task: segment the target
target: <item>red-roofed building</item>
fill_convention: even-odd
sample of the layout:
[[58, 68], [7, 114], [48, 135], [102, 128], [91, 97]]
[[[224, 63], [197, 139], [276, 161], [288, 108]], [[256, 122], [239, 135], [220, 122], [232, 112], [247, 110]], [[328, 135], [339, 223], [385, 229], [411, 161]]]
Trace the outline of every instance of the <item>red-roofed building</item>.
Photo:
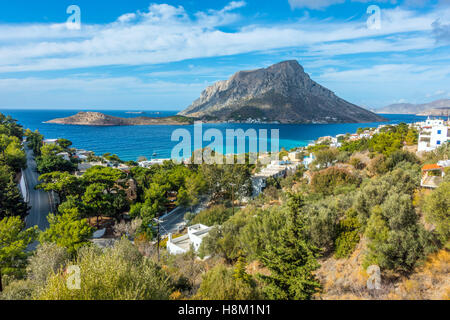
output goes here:
[[425, 188], [437, 188], [442, 182], [445, 175], [445, 168], [450, 166], [450, 161], [441, 161], [437, 164], [430, 164], [422, 166], [422, 175], [421, 186]]

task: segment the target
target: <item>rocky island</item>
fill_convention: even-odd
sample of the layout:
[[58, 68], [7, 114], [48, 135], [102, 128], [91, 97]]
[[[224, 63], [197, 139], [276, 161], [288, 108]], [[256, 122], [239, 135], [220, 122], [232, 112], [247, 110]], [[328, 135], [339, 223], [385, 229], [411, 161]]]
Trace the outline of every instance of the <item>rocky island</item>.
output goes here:
[[138, 117], [126, 118], [116, 117], [97, 112], [79, 112], [78, 114], [65, 118], [54, 119], [44, 123], [71, 125], [96, 126], [127, 126], [150, 125], [187, 125], [192, 124], [194, 120], [191, 118], [182, 116], [160, 117]]
[[205, 121], [251, 122], [302, 123], [358, 123], [387, 121], [385, 118], [353, 104], [337, 96], [331, 91], [312, 80], [297, 61], [292, 60], [279, 63], [264, 69], [238, 72], [228, 80], [218, 82], [204, 90], [199, 99], [185, 110], [179, 113], [179, 115], [201, 119]]

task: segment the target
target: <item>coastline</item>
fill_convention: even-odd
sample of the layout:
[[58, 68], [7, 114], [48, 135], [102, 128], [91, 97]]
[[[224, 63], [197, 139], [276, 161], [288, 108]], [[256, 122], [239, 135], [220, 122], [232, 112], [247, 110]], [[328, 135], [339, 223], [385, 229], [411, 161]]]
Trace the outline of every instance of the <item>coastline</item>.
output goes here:
[[[123, 161], [135, 160], [142, 156], [149, 158], [156, 152], [160, 158], [169, 158], [173, 148], [178, 142], [171, 141], [171, 136], [174, 130], [181, 128], [188, 130], [193, 134], [193, 125], [183, 125], [119, 126], [83, 126], [42, 123], [53, 118], [62, 118], [72, 115], [77, 110], [29, 110], [1, 109], [2, 113], [9, 114], [23, 123], [24, 127], [29, 128], [33, 131], [38, 130], [47, 138], [66, 138], [74, 142], [74, 147], [91, 150], [98, 154], [110, 153], [117, 154]], [[269, 124], [247, 123], [206, 123], [202, 126], [206, 130], [210, 128], [218, 129], [225, 135], [227, 129], [241, 129], [245, 131], [249, 129], [263, 130], [280, 129], [280, 148], [284, 147], [287, 150], [297, 147], [305, 146], [323, 136], [333, 136], [344, 133], [353, 133], [360, 127], [376, 127], [381, 124], [397, 124], [401, 122], [409, 123], [421, 121], [427, 118], [410, 115], [387, 115], [388, 121], [384, 123], [322, 124]], [[113, 116], [126, 117], [125, 110], [102, 110]], [[177, 111], [160, 111], [160, 116], [166, 117], [176, 115]]]

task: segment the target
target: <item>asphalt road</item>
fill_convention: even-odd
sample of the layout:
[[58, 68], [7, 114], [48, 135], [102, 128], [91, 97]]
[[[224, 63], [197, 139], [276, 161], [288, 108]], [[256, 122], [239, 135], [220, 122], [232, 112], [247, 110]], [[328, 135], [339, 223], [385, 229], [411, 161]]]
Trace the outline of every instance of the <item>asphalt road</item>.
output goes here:
[[39, 183], [38, 179], [39, 175], [36, 170], [36, 164], [32, 150], [31, 150], [26, 147], [27, 161], [27, 168], [24, 172], [30, 199], [29, 205], [31, 208], [29, 214], [26, 218], [26, 227], [29, 228], [37, 225], [39, 229], [43, 231], [47, 229], [49, 226], [47, 219], [47, 215], [51, 212], [51, 205], [50, 200], [49, 193], [45, 192], [41, 190], [35, 190], [35, 186]]
[[[167, 235], [170, 233], [175, 233], [179, 232], [179, 230], [185, 226], [185, 222], [184, 217], [187, 212], [191, 211], [190, 209], [186, 209], [181, 207], [177, 207], [170, 215], [161, 218], [161, 236]], [[208, 201], [203, 199], [203, 200], [200, 204], [193, 208], [193, 212], [198, 213], [203, 210], [205, 205]]]

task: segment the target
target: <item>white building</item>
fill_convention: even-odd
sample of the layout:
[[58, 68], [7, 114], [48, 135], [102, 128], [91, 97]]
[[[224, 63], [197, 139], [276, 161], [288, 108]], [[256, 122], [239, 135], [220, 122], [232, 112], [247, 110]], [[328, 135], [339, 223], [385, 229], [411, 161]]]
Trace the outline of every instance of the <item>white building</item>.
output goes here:
[[273, 160], [268, 166], [262, 169], [259, 173], [255, 174], [252, 178], [253, 196], [255, 197], [259, 195], [266, 187], [266, 183], [267, 179], [272, 178], [280, 178], [285, 176], [289, 173], [295, 172], [300, 163], [292, 163], [289, 161], [285, 161]]
[[155, 165], [163, 165], [165, 161], [171, 161], [171, 159], [153, 159], [155, 160], [143, 161], [138, 163], [140, 167], [148, 168]]
[[303, 160], [303, 165], [308, 169], [311, 164], [315, 159], [314, 155], [313, 154], [312, 152], [309, 157], [305, 157]]
[[59, 153], [56, 155], [62, 158], [67, 161], [70, 161], [70, 154], [67, 152], [63, 152]]
[[427, 126], [433, 127], [434, 126], [443, 126], [444, 124], [444, 120], [440, 119], [431, 119], [428, 117], [429, 118], [425, 121], [424, 125]]
[[288, 155], [289, 160], [293, 162], [301, 162], [302, 160], [302, 158], [303, 152], [299, 151], [293, 151], [295, 152], [290, 152]]
[[43, 139], [43, 144], [46, 145], [56, 145], [58, 140], [59, 139], [45, 139], [44, 141]]
[[167, 244], [167, 249], [169, 253], [173, 255], [182, 254], [189, 252], [192, 247], [195, 252], [198, 252], [199, 249], [204, 237], [206, 237], [212, 228], [201, 224], [197, 224], [188, 228], [188, 233], [185, 235], [178, 238], [173, 238], [171, 233], [169, 234]]
[[429, 121], [434, 121], [431, 126], [426, 126], [422, 128], [422, 131], [419, 136], [418, 148], [418, 152], [427, 152], [432, 151], [446, 143], [449, 139], [450, 131], [449, 133], [448, 127], [444, 124], [443, 120], [426, 120]]
[[450, 160], [444, 160], [439, 162], [436, 164], [429, 164], [422, 167], [422, 173], [421, 186], [425, 188], [431, 188], [433, 189], [438, 187], [443, 182], [445, 175], [445, 169], [450, 167]]

